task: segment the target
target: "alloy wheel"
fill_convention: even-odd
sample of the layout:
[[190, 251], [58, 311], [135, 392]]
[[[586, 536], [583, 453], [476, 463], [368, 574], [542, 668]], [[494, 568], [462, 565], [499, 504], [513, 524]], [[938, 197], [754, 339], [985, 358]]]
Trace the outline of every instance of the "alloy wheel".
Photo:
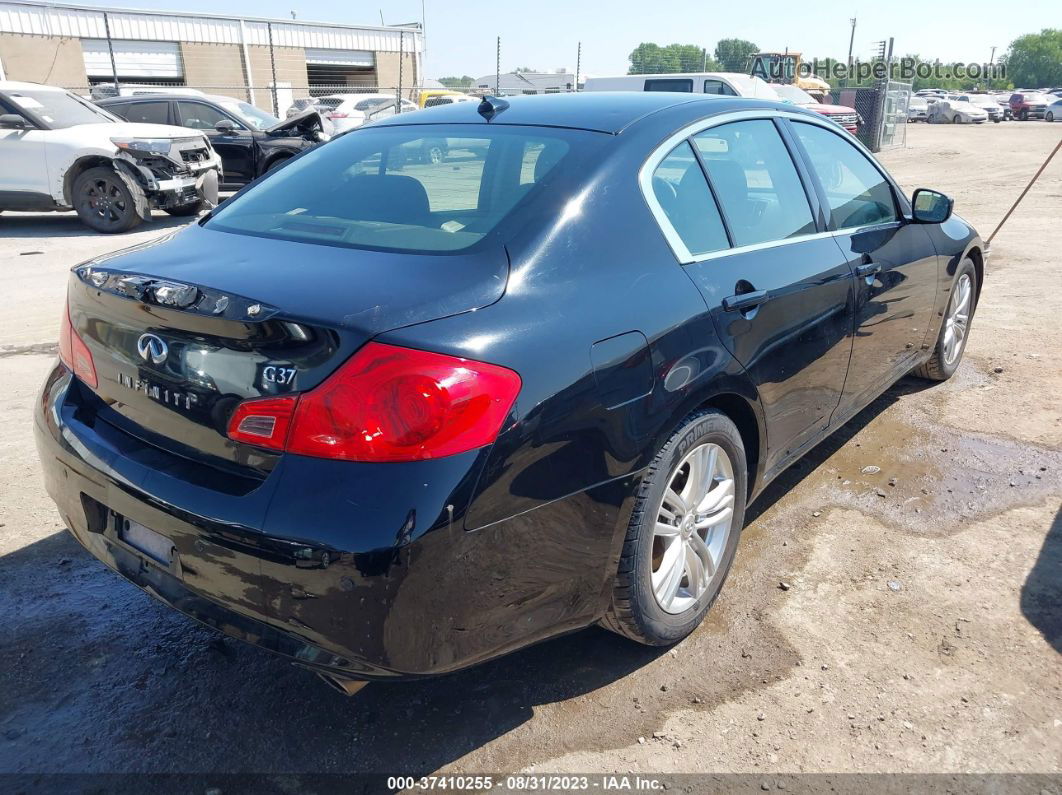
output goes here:
[[123, 221], [130, 209], [123, 192], [117, 183], [103, 178], [90, 181], [82, 189], [80, 200], [81, 205], [87, 214], [97, 218], [106, 226], [116, 226]]
[[949, 366], [955, 363], [962, 350], [969, 324], [969, 319], [972, 296], [972, 281], [968, 273], [963, 273], [957, 282], [951, 297], [947, 316], [945, 320], [945, 331], [943, 343], [944, 362]]
[[654, 528], [651, 577], [652, 590], [659, 606], [667, 613], [678, 614], [692, 607], [710, 586], [716, 576], [721, 576], [720, 566], [731, 530], [735, 487], [733, 464], [722, 446], [707, 442], [690, 450], [673, 472], [658, 507]]

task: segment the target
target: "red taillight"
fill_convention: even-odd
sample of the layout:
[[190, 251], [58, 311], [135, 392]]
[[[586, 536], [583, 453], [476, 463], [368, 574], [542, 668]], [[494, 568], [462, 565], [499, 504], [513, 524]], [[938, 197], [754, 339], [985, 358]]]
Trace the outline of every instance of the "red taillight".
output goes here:
[[330, 119], [343, 119], [348, 117], [348, 114], [341, 112], [336, 112], [334, 111], [326, 115]]
[[[320, 386], [297, 397], [288, 397], [294, 411], [283, 449], [302, 455], [358, 461], [391, 462], [438, 458], [478, 448], [494, 441], [521, 388], [520, 375], [504, 367], [456, 357], [370, 342]], [[248, 416], [273, 416], [256, 408], [276, 399], [258, 399], [240, 404], [229, 425], [229, 436], [253, 444], [276, 447], [281, 438], [280, 419], [267, 443], [237, 432]]]
[[230, 419], [228, 427], [228, 436], [235, 440], [273, 449], [283, 450], [298, 396], [286, 396], [275, 398], [265, 398], [249, 400], [239, 404]]
[[69, 313], [69, 307], [66, 307], [61, 325], [59, 345], [59, 358], [73, 373], [92, 388], [98, 387], [98, 380], [91, 353], [82, 339], [73, 328]]

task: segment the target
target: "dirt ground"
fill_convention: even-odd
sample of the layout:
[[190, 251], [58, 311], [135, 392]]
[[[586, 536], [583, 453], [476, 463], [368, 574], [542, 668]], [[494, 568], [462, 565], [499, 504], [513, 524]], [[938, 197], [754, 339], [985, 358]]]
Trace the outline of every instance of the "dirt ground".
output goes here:
[[[67, 269], [85, 258], [156, 235], [176, 222], [161, 215], [154, 227], [118, 239], [89, 233], [70, 216], [0, 216], [0, 294], [8, 296], [0, 326], [0, 543], [0, 773], [57, 771], [337, 773], [368, 771], [417, 776], [438, 771], [983, 772], [1062, 771], [1062, 275], [1062, 161], [1059, 157], [995, 241], [964, 364], [951, 382], [936, 386], [904, 379], [783, 477], [753, 506], [732, 576], [707, 621], [694, 635], [669, 652], [638, 647], [599, 629], [589, 629], [443, 679], [406, 685], [372, 685], [350, 700], [335, 695], [316, 679], [278, 659], [201, 629], [104, 569], [65, 534], [41, 484], [31, 431], [31, 403], [54, 353]], [[988, 235], [1062, 133], [1062, 126], [1031, 122], [969, 127], [913, 125], [906, 149], [881, 156], [905, 188], [934, 186], [956, 197], [956, 211]]]

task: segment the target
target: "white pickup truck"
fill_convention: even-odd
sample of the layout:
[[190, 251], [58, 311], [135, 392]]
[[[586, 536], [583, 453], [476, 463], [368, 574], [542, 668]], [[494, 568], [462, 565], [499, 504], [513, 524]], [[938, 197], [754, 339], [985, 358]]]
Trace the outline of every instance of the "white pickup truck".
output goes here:
[[43, 211], [75, 210], [86, 225], [102, 233], [124, 232], [151, 218], [152, 209], [160, 209], [177, 216], [194, 215], [217, 204], [221, 160], [201, 132], [174, 126], [125, 122], [67, 90], [38, 84], [0, 81], [0, 210]]

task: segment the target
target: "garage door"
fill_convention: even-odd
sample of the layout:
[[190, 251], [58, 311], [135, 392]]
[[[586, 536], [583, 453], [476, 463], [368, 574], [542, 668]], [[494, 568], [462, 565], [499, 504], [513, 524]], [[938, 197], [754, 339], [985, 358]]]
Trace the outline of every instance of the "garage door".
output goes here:
[[[115, 63], [119, 77], [126, 79], [133, 78], [154, 79], [183, 78], [183, 67], [178, 42], [172, 42], [117, 40], [113, 42]], [[81, 43], [88, 77], [112, 77], [112, 69], [107, 40], [83, 39]]]
[[372, 68], [375, 64], [372, 52], [366, 51], [314, 48], [306, 48], [305, 52], [306, 64], [328, 66], [347, 66]]

